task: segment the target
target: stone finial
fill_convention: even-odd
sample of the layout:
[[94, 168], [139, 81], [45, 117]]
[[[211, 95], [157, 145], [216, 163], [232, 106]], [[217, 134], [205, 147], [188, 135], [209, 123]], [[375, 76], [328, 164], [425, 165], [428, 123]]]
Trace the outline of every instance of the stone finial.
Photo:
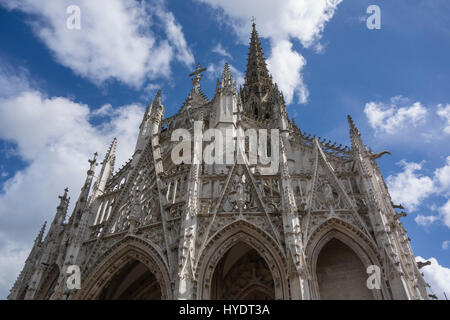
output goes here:
[[203, 72], [207, 70], [207, 68], [202, 68], [200, 64], [201, 63], [198, 63], [196, 69], [193, 73], [189, 74], [190, 77], [194, 77], [191, 80], [195, 90], [200, 88], [200, 82], [203, 77], [202, 71]]
[[47, 223], [47, 221], [45, 221], [40, 230], [40, 231], [37, 236], [35, 240], [35, 244], [37, 244], [41, 243], [43, 239], [43, 235], [44, 235]]

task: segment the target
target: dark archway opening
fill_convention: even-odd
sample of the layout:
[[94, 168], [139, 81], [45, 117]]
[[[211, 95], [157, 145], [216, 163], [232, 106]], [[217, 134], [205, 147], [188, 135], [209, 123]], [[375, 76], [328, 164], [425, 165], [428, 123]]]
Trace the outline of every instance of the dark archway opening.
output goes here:
[[124, 266], [121, 270], [117, 272], [103, 289], [98, 297], [99, 300], [159, 300], [162, 298], [160, 285], [152, 272], [142, 263], [138, 261], [131, 261]]
[[265, 261], [256, 250], [244, 243], [238, 243], [224, 255], [217, 265], [213, 275], [211, 291], [211, 299], [216, 300], [271, 300], [275, 298], [274, 281], [270, 270]]

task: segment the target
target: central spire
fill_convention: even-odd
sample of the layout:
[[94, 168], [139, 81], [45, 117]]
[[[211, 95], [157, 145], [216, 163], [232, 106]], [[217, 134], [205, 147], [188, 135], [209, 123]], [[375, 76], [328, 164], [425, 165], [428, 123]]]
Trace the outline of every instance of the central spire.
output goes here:
[[264, 56], [255, 23], [252, 23], [252, 30], [250, 44], [248, 59], [244, 88], [250, 86], [249, 90], [250, 89], [255, 89], [251, 87], [255, 85], [261, 85], [265, 82], [271, 82], [269, 74]]
[[268, 95], [272, 90], [274, 86], [270, 75], [269, 74], [255, 23], [253, 21], [252, 28], [246, 73], [244, 87], [241, 93], [242, 100], [246, 113], [254, 118], [261, 119], [266, 119], [270, 117], [271, 109], [270, 111], [266, 105]]

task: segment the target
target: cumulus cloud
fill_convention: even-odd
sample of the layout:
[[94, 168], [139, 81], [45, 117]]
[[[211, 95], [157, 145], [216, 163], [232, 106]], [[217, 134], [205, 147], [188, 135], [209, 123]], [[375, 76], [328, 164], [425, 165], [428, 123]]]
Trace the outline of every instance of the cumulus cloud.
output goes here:
[[[294, 101], [294, 96], [297, 95], [297, 99], [301, 104], [307, 101], [307, 91], [302, 78], [302, 70], [305, 64], [305, 60], [302, 55], [293, 49], [293, 40], [300, 41], [305, 48], [314, 47], [321, 49], [319, 41], [327, 22], [331, 20], [338, 6], [343, 0], [286, 0], [282, 1], [264, 0], [250, 0], [246, 1], [230, 0], [226, 1], [216, 0], [197, 0], [201, 2], [206, 3], [218, 11], [221, 20], [224, 16], [226, 22], [234, 29], [242, 43], [248, 43], [248, 35], [251, 28], [251, 18], [255, 15], [258, 31], [261, 36], [270, 40], [272, 51], [270, 58], [271, 63], [268, 68], [276, 81], [280, 81], [279, 86], [285, 95], [288, 104]], [[286, 57], [292, 66], [286, 69], [287, 62], [282, 61]]]
[[[34, 89], [21, 76], [17, 74], [18, 83], [24, 83], [26, 89], [16, 88], [17, 95], [0, 96], [0, 139], [8, 142], [15, 146], [15, 156], [27, 163], [25, 167], [13, 173], [3, 184], [0, 191], [0, 254], [2, 258], [0, 264], [0, 295], [5, 296], [22, 266], [37, 232], [36, 227], [42, 225], [44, 220], [51, 220], [55, 214], [58, 201], [57, 195], [61, 194], [66, 186], [70, 188], [71, 204], [69, 211], [73, 207], [85, 178], [87, 169], [89, 165], [87, 161], [98, 150], [101, 160], [113, 137], [118, 137], [117, 164], [123, 164], [133, 153], [141, 120], [144, 112], [144, 106], [136, 104], [114, 107], [106, 105], [95, 111], [85, 104], [63, 97], [49, 97], [44, 93]], [[4, 81], [5, 74], [0, 74], [0, 83]], [[21, 259], [22, 265], [17, 262]]]
[[[450, 156], [448, 156], [446, 165], [435, 170], [432, 176], [423, 175], [418, 171], [422, 170], [424, 162], [418, 163], [401, 161], [397, 164], [403, 167], [403, 171], [396, 174], [388, 176], [386, 180], [393, 202], [402, 203], [409, 211], [414, 212], [422, 205], [424, 200], [431, 195], [447, 197], [450, 193], [450, 183], [449, 179], [450, 171]], [[447, 200], [445, 204], [441, 206], [433, 206], [438, 213], [434, 215], [425, 216], [421, 214], [415, 217], [415, 222], [421, 226], [427, 227], [440, 220], [445, 225], [450, 228], [450, 200]]]
[[427, 227], [433, 224], [434, 222], [439, 221], [440, 217], [438, 216], [429, 216], [419, 215], [414, 219], [417, 224], [424, 227]]
[[437, 181], [437, 185], [440, 190], [441, 191], [446, 194], [450, 194], [450, 156], [446, 157], [447, 164], [441, 168], [436, 169], [434, 173], [435, 179]]
[[450, 134], [450, 104], [448, 104], [444, 107], [442, 104], [438, 105], [437, 115], [442, 119], [444, 120], [446, 124], [445, 123], [444, 131], [446, 134]]
[[278, 70], [273, 75], [274, 80], [283, 91], [285, 99], [288, 103], [292, 101], [296, 92], [299, 103], [306, 103], [308, 96], [308, 90], [301, 76], [301, 71], [306, 64], [305, 58], [300, 54], [292, 49], [292, 42], [285, 40], [283, 40], [276, 43], [273, 47], [271, 56], [267, 63], [270, 70]]
[[[134, 0], [61, 0], [57, 1], [35, 0], [0, 0], [0, 4], [11, 10], [19, 10], [30, 15], [32, 29], [38, 37], [48, 48], [59, 63], [69, 68], [79, 75], [87, 78], [99, 84], [110, 79], [114, 79], [135, 87], [140, 87], [146, 80], [170, 76], [170, 63], [175, 58], [190, 67], [194, 61], [193, 55], [187, 45], [180, 26], [175, 20], [172, 14], [166, 10], [162, 1], [156, 0], [147, 2]], [[81, 10], [81, 30], [71, 30], [66, 27], [66, 21], [69, 16], [65, 10], [71, 5], [78, 5]], [[158, 34], [151, 31], [163, 29], [165, 37]]]
[[434, 190], [433, 180], [429, 176], [424, 176], [417, 172], [422, 169], [423, 163], [406, 162], [405, 159], [397, 163], [403, 167], [404, 171], [392, 176], [389, 176], [386, 180], [391, 196], [394, 202], [403, 204], [408, 210], [412, 211], [416, 210], [423, 200], [431, 194]]
[[450, 269], [440, 265], [438, 261], [433, 257], [426, 259], [425, 259], [420, 256], [416, 257], [416, 261], [424, 262], [427, 260], [431, 262], [431, 264], [422, 268], [421, 271], [424, 275], [425, 280], [430, 286], [429, 291], [435, 294], [438, 298], [443, 300], [445, 299], [444, 292], [449, 296], [450, 290]]
[[450, 105], [439, 104], [434, 106], [427, 105], [419, 101], [414, 101], [409, 98], [400, 95], [391, 98], [388, 102], [374, 101], [367, 102], [364, 107], [364, 112], [369, 124], [374, 131], [378, 141], [391, 144], [403, 144], [407, 141], [413, 145], [421, 145], [425, 144], [429, 150], [434, 150], [442, 154], [442, 151], [449, 151], [447, 140], [450, 132]]
[[443, 222], [446, 226], [450, 228], [450, 200], [448, 200], [440, 209], [439, 207], [439, 211], [442, 217]]
[[364, 111], [371, 127], [377, 131], [389, 134], [393, 134], [406, 127], [415, 127], [427, 117], [427, 110], [420, 102], [416, 102], [411, 105], [400, 106], [408, 102], [408, 99], [399, 96], [391, 99], [390, 105], [379, 102], [370, 102], [365, 105]]

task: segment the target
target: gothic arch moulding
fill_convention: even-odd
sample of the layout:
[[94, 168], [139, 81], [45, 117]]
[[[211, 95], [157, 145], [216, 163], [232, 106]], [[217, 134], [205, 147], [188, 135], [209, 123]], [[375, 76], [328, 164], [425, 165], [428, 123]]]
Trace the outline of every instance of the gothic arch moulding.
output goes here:
[[285, 264], [286, 259], [278, 244], [266, 232], [254, 225], [244, 220], [238, 220], [221, 229], [212, 236], [200, 255], [199, 261], [196, 270], [196, 280], [197, 278], [196, 291], [197, 299], [210, 299], [211, 287], [212, 279], [217, 266], [222, 257], [232, 248], [239, 243], [244, 243], [256, 250], [259, 255], [264, 259], [272, 275], [274, 283], [276, 299], [289, 299], [289, 289], [287, 275], [287, 268]]
[[[305, 253], [306, 253], [308, 268], [310, 271], [310, 287], [312, 299], [320, 299], [319, 289], [317, 275], [317, 262], [321, 251], [330, 241], [334, 239], [338, 240], [354, 252], [366, 270], [369, 265], [376, 265], [382, 268], [381, 258], [373, 242], [369, 239], [355, 227], [337, 218], [330, 218], [313, 231], [307, 242]], [[381, 276], [381, 290], [373, 290], [374, 299], [387, 299], [388, 296], [383, 274]]]
[[100, 294], [105, 285], [109, 283], [113, 276], [131, 261], [135, 260], [144, 264], [155, 277], [161, 289], [162, 299], [172, 299], [171, 282], [167, 265], [164, 260], [152, 244], [145, 240], [134, 236], [128, 236], [115, 244], [103, 255], [98, 260], [88, 273], [84, 281], [82, 276], [82, 282], [80, 291], [76, 293], [73, 299], [92, 300], [97, 298]]

